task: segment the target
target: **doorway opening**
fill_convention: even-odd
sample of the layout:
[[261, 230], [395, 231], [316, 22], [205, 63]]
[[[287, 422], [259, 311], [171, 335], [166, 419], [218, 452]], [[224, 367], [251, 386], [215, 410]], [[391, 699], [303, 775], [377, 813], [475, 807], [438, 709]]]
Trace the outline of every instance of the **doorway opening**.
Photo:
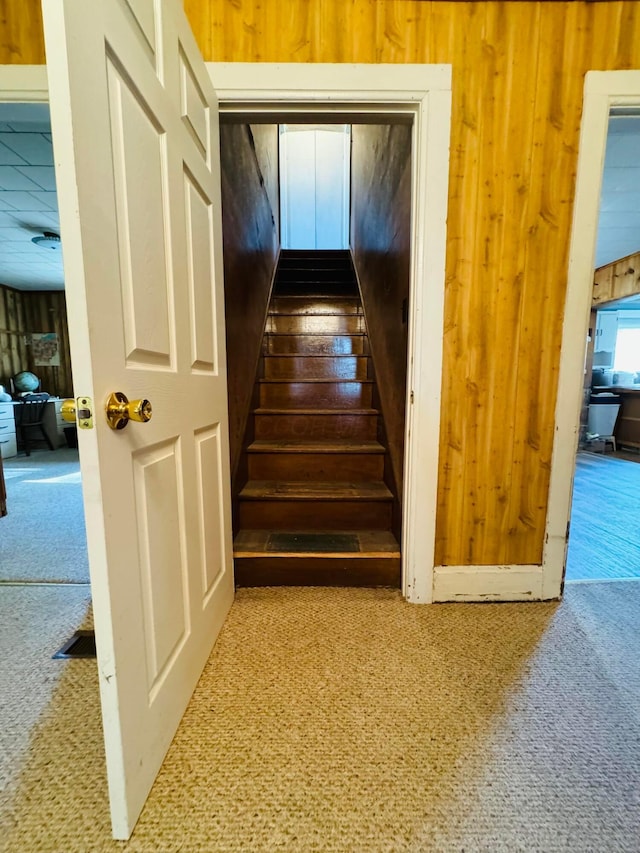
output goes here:
[[640, 398], [640, 239], [634, 222], [640, 218], [640, 110], [625, 107], [611, 109], [608, 120], [606, 149], [599, 207], [599, 219], [589, 325], [586, 350], [582, 405], [566, 575], [567, 580], [610, 580], [640, 577], [640, 539], [631, 520], [636, 513], [637, 496], [640, 486], [640, 423], [638, 417]]
[[[222, 115], [221, 144], [226, 311], [236, 581], [241, 585], [319, 584], [400, 586], [400, 568], [410, 282], [413, 124], [410, 118], [362, 123], [357, 113], [347, 123], [318, 125], [316, 116], [286, 116], [276, 125], [269, 117]], [[249, 233], [253, 272], [247, 271], [240, 260], [246, 248], [242, 235]], [[249, 379], [253, 391], [241, 397]]]
[[278, 126], [279, 142], [278, 148], [280, 184], [279, 191], [280, 226], [280, 243], [283, 250], [348, 250], [350, 246], [349, 224], [350, 216], [351, 124], [339, 125], [282, 124]]
[[17, 779], [29, 749], [30, 735], [50, 702], [53, 686], [62, 674], [62, 664], [51, 656], [78, 628], [90, 626], [90, 588], [79, 457], [60, 414], [62, 397], [73, 395], [61, 251], [41, 246], [45, 232], [60, 236], [48, 102], [44, 91], [36, 101], [7, 100], [5, 90], [0, 95], [0, 288], [0, 503], [6, 506], [6, 517], [0, 506], [0, 614], [8, 639], [0, 725], [8, 733], [5, 780], [7, 787]]
[[[610, 360], [612, 348], [606, 340], [601, 344], [603, 326], [591, 312], [606, 300], [602, 288], [602, 256], [596, 260], [596, 248], [601, 251], [604, 244], [598, 240], [598, 221], [607, 222], [607, 213], [613, 214], [610, 224], [615, 235], [616, 224], [629, 219], [629, 211], [618, 208], [618, 203], [625, 205], [630, 201], [625, 185], [611, 178], [620, 177], [620, 173], [602, 178], [610, 127], [624, 115], [634, 117], [640, 104], [640, 72], [587, 72], [585, 83], [569, 266], [556, 412], [556, 427], [551, 472], [544, 560], [549, 567], [547, 584], [564, 581], [570, 536], [576, 535], [575, 543], [580, 544], [580, 528], [592, 532], [592, 543], [611, 552], [624, 552], [629, 540], [629, 526], [624, 526], [621, 541], [610, 532], [596, 530], [597, 523], [615, 517], [606, 507], [600, 520], [589, 505], [580, 518], [580, 469], [576, 472], [576, 451], [592, 440], [601, 444], [590, 448], [589, 461], [601, 466], [625, 465], [625, 460], [611, 458], [614, 443], [605, 441], [607, 436], [597, 435], [605, 417], [597, 415], [598, 427], [595, 431], [594, 411], [589, 428], [589, 410], [594, 396], [615, 393], [616, 386], [603, 385], [602, 359]], [[601, 198], [605, 198], [610, 189], [623, 194], [607, 204], [612, 210], [600, 212]], [[604, 496], [611, 485], [605, 474], [600, 483], [600, 497]], [[608, 420], [606, 431], [612, 427], [615, 439], [619, 414]], [[626, 147], [629, 143], [611, 140], [611, 150]], [[615, 398], [605, 398], [598, 405], [618, 406]], [[626, 470], [633, 476], [640, 466], [629, 461]], [[622, 255], [630, 249], [618, 247], [613, 254]], [[619, 577], [619, 566], [608, 577]], [[588, 562], [594, 556], [587, 554], [584, 559]], [[567, 571], [566, 580], [573, 580]]]

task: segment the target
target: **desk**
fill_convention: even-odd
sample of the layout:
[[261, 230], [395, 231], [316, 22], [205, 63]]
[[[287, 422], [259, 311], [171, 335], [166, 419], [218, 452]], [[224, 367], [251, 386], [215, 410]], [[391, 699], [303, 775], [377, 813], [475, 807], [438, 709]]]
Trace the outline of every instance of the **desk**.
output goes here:
[[[15, 419], [15, 407], [22, 404], [15, 402], [0, 403], [0, 453], [4, 459], [17, 456], [17, 449]], [[54, 448], [62, 447], [66, 444], [64, 432], [64, 427], [69, 425], [61, 418], [60, 410], [63, 402], [61, 398], [51, 398], [46, 401], [44, 420], [44, 429], [49, 437]]]
[[622, 396], [622, 407], [615, 431], [618, 445], [636, 449], [640, 449], [640, 387], [619, 387], [609, 389]]

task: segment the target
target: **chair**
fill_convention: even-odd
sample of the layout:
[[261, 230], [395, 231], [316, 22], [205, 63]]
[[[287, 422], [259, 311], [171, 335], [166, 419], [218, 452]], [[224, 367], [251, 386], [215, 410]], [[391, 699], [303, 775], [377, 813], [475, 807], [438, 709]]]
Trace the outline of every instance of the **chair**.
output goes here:
[[53, 443], [44, 428], [44, 416], [49, 394], [41, 393], [26, 396], [19, 405], [15, 406], [16, 438], [22, 442], [26, 455], [30, 457], [31, 447], [30, 434], [33, 429], [37, 428], [47, 444], [50, 450], [54, 450]]

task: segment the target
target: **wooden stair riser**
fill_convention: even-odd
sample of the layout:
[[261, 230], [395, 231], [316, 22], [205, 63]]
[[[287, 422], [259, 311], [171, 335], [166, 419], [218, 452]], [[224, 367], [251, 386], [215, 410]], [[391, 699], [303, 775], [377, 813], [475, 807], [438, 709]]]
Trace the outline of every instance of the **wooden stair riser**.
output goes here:
[[329, 297], [321, 299], [311, 297], [281, 296], [273, 296], [269, 306], [269, 315], [314, 315], [314, 316], [343, 314], [354, 315], [361, 315], [363, 311], [359, 299], [355, 297]]
[[310, 408], [314, 407], [323, 409], [332, 408], [370, 408], [372, 403], [372, 384], [367, 382], [275, 382], [263, 381], [260, 385], [260, 406], [267, 408]]
[[353, 554], [346, 557], [308, 556], [302, 555], [290, 557], [285, 557], [278, 555], [234, 558], [234, 573], [235, 581], [238, 586], [290, 586], [303, 584], [307, 586], [361, 586], [370, 587], [381, 586], [399, 588], [401, 581], [401, 566], [399, 557], [364, 557], [359, 554]]
[[293, 355], [289, 356], [271, 355], [264, 357], [264, 378], [269, 379], [347, 379], [366, 379], [368, 368], [368, 356], [319, 356], [307, 355], [301, 356]]
[[330, 334], [345, 335], [356, 334], [365, 332], [363, 316], [359, 315], [322, 315], [318, 316], [296, 315], [272, 315], [267, 318], [266, 332], [270, 334], [301, 334], [322, 335]]
[[249, 452], [248, 457], [249, 480], [320, 481], [337, 481], [351, 480], [355, 482], [374, 482], [382, 480], [384, 467], [384, 455], [379, 453], [259, 453]]
[[241, 529], [281, 529], [285, 518], [287, 530], [351, 530], [355, 528], [366, 528], [386, 530], [391, 529], [392, 513], [391, 501], [332, 500], [239, 500], [239, 523]]
[[260, 439], [334, 439], [375, 440], [377, 435], [377, 415], [361, 414], [299, 414], [293, 411], [281, 414], [255, 414], [255, 438]]
[[311, 268], [306, 268], [299, 265], [297, 267], [293, 265], [278, 269], [277, 278], [277, 283], [306, 282], [340, 283], [348, 285], [351, 284], [351, 274], [349, 269], [343, 265], [333, 264], [335, 265], [318, 266]]
[[287, 354], [336, 355], [361, 355], [365, 353], [365, 339], [363, 335], [281, 335], [267, 334], [265, 338], [265, 354]]

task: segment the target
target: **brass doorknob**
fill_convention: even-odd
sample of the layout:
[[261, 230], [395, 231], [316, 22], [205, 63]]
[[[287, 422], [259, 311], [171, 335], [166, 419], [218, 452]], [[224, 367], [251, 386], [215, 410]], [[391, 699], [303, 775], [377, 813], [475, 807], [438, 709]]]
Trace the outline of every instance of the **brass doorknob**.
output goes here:
[[148, 422], [152, 416], [152, 407], [150, 402], [146, 399], [129, 401], [127, 397], [121, 392], [113, 392], [109, 397], [106, 403], [105, 409], [108, 422], [110, 427], [115, 430], [120, 430], [125, 428], [130, 420], [142, 423]]
[[64, 399], [60, 408], [60, 415], [66, 422], [76, 424], [76, 400], [72, 398], [70, 399]]

